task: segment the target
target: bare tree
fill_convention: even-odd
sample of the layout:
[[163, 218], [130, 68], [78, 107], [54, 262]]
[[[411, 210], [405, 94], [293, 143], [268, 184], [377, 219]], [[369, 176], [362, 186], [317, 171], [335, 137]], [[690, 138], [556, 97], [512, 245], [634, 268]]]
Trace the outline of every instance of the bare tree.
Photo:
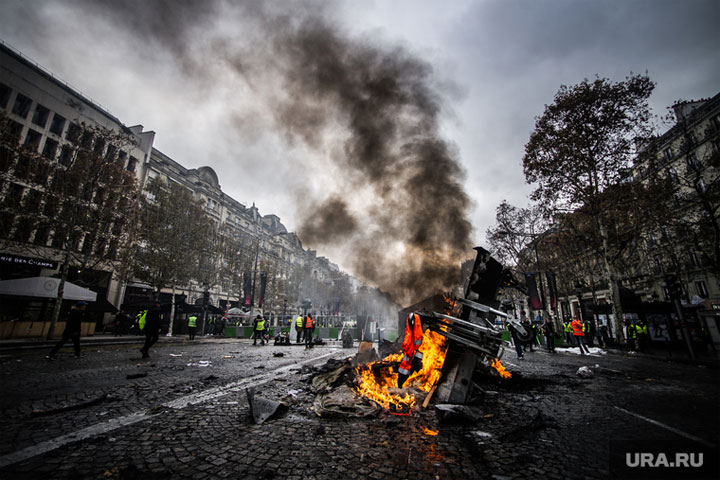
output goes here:
[[636, 153], [637, 138], [648, 138], [650, 134], [650, 112], [647, 100], [655, 86], [646, 75], [631, 75], [625, 81], [614, 83], [607, 79], [586, 80], [574, 86], [561, 86], [553, 102], [536, 121], [535, 128], [525, 149], [523, 164], [527, 182], [537, 186], [531, 197], [553, 214], [569, 213], [583, 207], [594, 222], [593, 227], [599, 240], [605, 276], [610, 289], [616, 330], [619, 340], [623, 341], [622, 329], [623, 315], [618, 286], [619, 273], [611, 261], [610, 219], [602, 201], [601, 193], [611, 186], [620, 183]]
[[59, 284], [57, 298], [52, 312], [48, 338], [52, 337], [59, 315], [70, 266], [78, 268], [83, 274], [92, 275], [95, 270], [124, 272], [125, 254], [132, 244], [137, 196], [136, 176], [124, 169], [124, 160], [117, 154], [130, 146], [129, 136], [101, 127], [73, 124], [74, 133], [69, 135], [71, 143], [63, 146], [63, 153], [56, 162], [54, 151], [45, 150], [41, 155], [33, 145], [19, 145], [17, 136], [12, 133], [7, 116], [0, 117], [0, 175], [3, 181], [3, 201], [0, 213], [0, 227], [4, 246], [27, 252], [49, 252], [59, 257]]

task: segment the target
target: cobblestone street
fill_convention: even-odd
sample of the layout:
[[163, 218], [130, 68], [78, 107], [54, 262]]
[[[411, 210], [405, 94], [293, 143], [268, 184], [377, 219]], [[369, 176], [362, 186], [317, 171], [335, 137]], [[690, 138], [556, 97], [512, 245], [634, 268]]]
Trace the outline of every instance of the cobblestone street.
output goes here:
[[[1, 359], [0, 478], [178, 478], [399, 479], [610, 478], [610, 446], [617, 441], [670, 442], [717, 449], [719, 392], [716, 369], [635, 356], [605, 355], [581, 357], [569, 352], [550, 355], [543, 352], [531, 353], [520, 363], [508, 349], [503, 362], [514, 376], [506, 381], [489, 374], [480, 385], [486, 391], [459, 420], [447, 416], [440, 420], [433, 406], [409, 416], [382, 415], [365, 419], [318, 417], [311, 409], [314, 398], [308, 382], [317, 366], [355, 354], [355, 350], [326, 346], [308, 350], [298, 346], [254, 346], [246, 340], [205, 338], [193, 344], [177, 339], [162, 339], [151, 351], [151, 360], [141, 360], [137, 344], [83, 346], [83, 357], [77, 360], [65, 349], [54, 362], [44, 360], [45, 349], [3, 350]], [[257, 426], [251, 419], [245, 390], [253, 386], [259, 396], [291, 404], [286, 412]], [[575, 372], [583, 365], [594, 371], [593, 378], [580, 378]]]

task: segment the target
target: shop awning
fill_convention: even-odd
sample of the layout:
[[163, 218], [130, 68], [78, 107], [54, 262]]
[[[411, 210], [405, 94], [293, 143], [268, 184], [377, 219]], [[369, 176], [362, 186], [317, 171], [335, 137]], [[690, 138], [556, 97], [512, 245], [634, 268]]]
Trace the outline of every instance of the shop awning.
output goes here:
[[[53, 298], [57, 298], [58, 287], [60, 280], [56, 278], [48, 277], [33, 277], [27, 278], [0, 281], [0, 295], [28, 297]], [[88, 302], [95, 302], [97, 297], [97, 293], [66, 281], [64, 285], [64, 290], [63, 299], [68, 300], [82, 300]]]

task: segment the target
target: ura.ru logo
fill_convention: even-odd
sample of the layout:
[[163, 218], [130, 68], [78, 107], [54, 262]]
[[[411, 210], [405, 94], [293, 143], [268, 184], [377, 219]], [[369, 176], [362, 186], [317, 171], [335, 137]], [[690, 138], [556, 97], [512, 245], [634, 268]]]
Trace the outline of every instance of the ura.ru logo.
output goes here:
[[695, 468], [703, 466], [703, 453], [676, 453], [673, 455], [667, 455], [661, 452], [656, 454], [644, 452], [646, 453], [626, 453], [626, 465], [633, 468], [638, 467], [651, 467], [682, 468], [693, 467]]

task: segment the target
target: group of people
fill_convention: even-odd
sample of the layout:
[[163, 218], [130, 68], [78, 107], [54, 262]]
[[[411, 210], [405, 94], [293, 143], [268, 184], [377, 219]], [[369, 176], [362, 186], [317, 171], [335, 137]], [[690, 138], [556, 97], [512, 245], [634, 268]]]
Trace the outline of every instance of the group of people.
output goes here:
[[297, 335], [296, 343], [301, 343], [301, 336], [306, 348], [313, 348], [313, 333], [315, 329], [315, 322], [311, 312], [306, 315], [299, 315], [295, 320], [295, 328]]
[[[580, 318], [576, 318], [571, 321], [567, 321], [563, 322], [563, 331], [565, 335], [565, 344], [577, 347], [581, 355], [590, 353], [589, 347], [593, 347], [593, 340], [596, 335], [596, 330], [594, 322], [583, 322]], [[521, 335], [516, 326], [511, 323], [506, 324], [510, 334], [517, 353], [518, 359], [524, 359], [524, 353], [529, 350], [532, 353], [534, 344], [537, 340], [538, 326], [530, 322], [528, 318], [524, 318], [521, 323], [522, 327], [527, 333], [522, 336], [525, 341], [520, 340]], [[546, 349], [550, 353], [555, 353], [555, 343], [556, 339], [562, 338], [556, 330], [555, 326], [551, 318], [546, 316], [539, 329], [543, 336]], [[602, 345], [606, 342], [602, 337], [597, 337]]]

